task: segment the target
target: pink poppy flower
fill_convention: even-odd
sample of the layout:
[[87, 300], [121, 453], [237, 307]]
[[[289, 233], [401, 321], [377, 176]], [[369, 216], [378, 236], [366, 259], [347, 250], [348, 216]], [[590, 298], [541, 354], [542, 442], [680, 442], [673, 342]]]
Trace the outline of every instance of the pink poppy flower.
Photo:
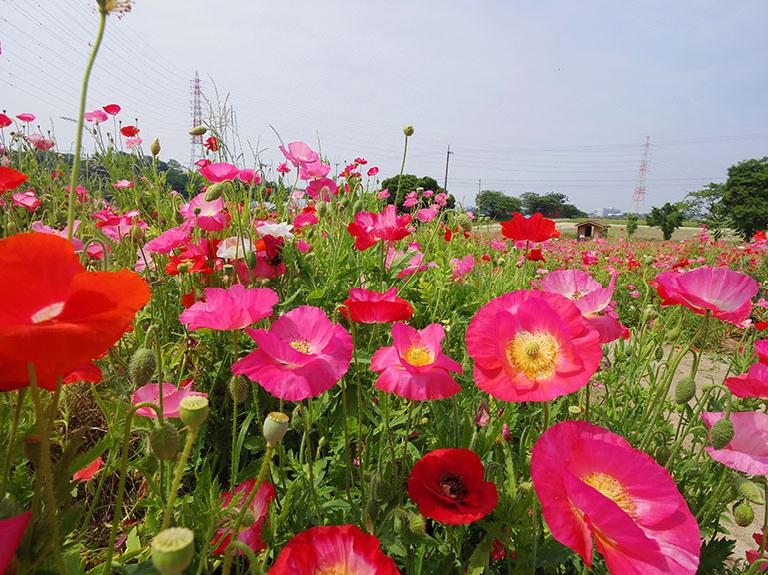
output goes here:
[[[275, 497], [275, 488], [269, 483], [265, 481], [260, 484], [257, 492], [250, 504], [248, 509], [251, 513], [254, 522], [247, 527], [242, 527], [238, 533], [237, 540], [248, 546], [253, 552], [258, 553], [267, 547], [262, 537], [263, 530], [266, 525], [270, 503]], [[213, 553], [224, 555], [232, 537], [231, 531], [225, 525], [218, 529], [212, 544], [214, 545]], [[249, 479], [236, 486], [233, 492], [239, 501], [233, 507], [235, 513], [241, 509], [243, 504], [255, 487], [256, 479]], [[232, 492], [226, 492], [219, 498], [222, 509], [226, 508], [231, 504], [233, 497]], [[234, 554], [239, 555], [243, 554], [242, 550], [234, 548]]]
[[318, 160], [318, 161], [306, 164], [301, 164], [299, 168], [299, 177], [303, 180], [309, 180], [315, 178], [325, 178], [330, 171], [330, 165], [324, 163]]
[[284, 174], [288, 173], [292, 170], [286, 165], [288, 164], [284, 162], [279, 164], [277, 168], [277, 172]]
[[113, 184], [114, 188], [118, 189], [122, 189], [133, 188], [134, 184], [129, 180], [122, 179], [117, 181]]
[[207, 328], [217, 330], [235, 330], [251, 325], [261, 319], [272, 315], [274, 305], [278, 304], [278, 295], [270, 288], [247, 288], [240, 284], [236, 284], [227, 289], [217, 288], [205, 288], [205, 301], [200, 301], [183, 311], [180, 317], [180, 323], [187, 326], [192, 330]]
[[242, 171], [241, 169], [235, 178], [245, 183], [257, 185], [261, 185], [262, 179], [261, 174], [252, 169], [243, 169]]
[[108, 114], [113, 116], [118, 114], [121, 110], [120, 106], [116, 104], [109, 104], [104, 106], [103, 105], [103, 110]]
[[146, 230], [149, 226], [145, 222], [139, 219], [140, 212], [137, 210], [132, 210], [123, 214], [117, 214], [110, 212], [95, 212], [91, 215], [98, 220], [96, 226], [110, 239], [116, 242], [131, 234], [134, 229]]
[[387, 241], [394, 242], [406, 237], [411, 233], [408, 228], [411, 218], [409, 214], [398, 216], [395, 206], [389, 204], [381, 213], [361, 212], [355, 214], [353, 222], [348, 225], [348, 231], [355, 239], [355, 245], [356, 249], [363, 251], [374, 245], [379, 241]]
[[705, 266], [684, 273], [664, 272], [655, 277], [656, 288], [662, 299], [661, 305], [666, 306], [677, 304], [687, 307], [697, 314], [704, 315], [709, 311], [713, 316], [726, 322], [738, 325], [749, 317], [752, 307], [752, 298], [758, 293], [759, 285], [751, 276], [722, 267], [713, 267]]
[[98, 109], [93, 111], [84, 113], [84, 117], [87, 122], [97, 122], [95, 123], [103, 122], [108, 120], [108, 115], [102, 110]]
[[379, 168], [374, 166], [368, 169], [367, 174], [370, 177], [377, 175], [379, 172]]
[[473, 270], [475, 263], [474, 258], [470, 253], [461, 259], [456, 258], [452, 258], [450, 262], [453, 271], [452, 276], [452, 280], [458, 280]]
[[46, 138], [40, 134], [29, 134], [26, 138], [27, 142], [31, 145], [38, 150], [45, 151], [49, 150], [55, 146], [55, 142]]
[[125, 144], [128, 149], [132, 149], [141, 145], [143, 142], [142, 138], [140, 136], [136, 136], [134, 137], [130, 137], [125, 139]]
[[409, 247], [408, 251], [395, 250], [394, 246], [390, 245], [385, 261], [385, 267], [388, 271], [392, 266], [398, 267], [405, 263], [403, 269], [398, 273], [397, 277], [401, 279], [420, 271], [424, 271], [429, 267], [438, 267], [433, 261], [429, 266], [423, 264], [424, 254], [420, 251], [418, 243], [411, 243]]
[[298, 401], [321, 394], [334, 386], [348, 370], [351, 361], [353, 345], [351, 335], [340, 325], [332, 323], [320, 308], [309, 306], [301, 306], [290, 311], [272, 323], [268, 331], [263, 329], [246, 331], [257, 344], [257, 348], [232, 366], [232, 373], [242, 374], [255, 381], [275, 397], [290, 401]]
[[[132, 405], [136, 405], [140, 403], [149, 402], [153, 403], [159, 406], [159, 398], [162, 389], [163, 405], [163, 418], [179, 418], [180, 403], [186, 397], [194, 396], [209, 397], [206, 393], [197, 392], [192, 390], [193, 382], [188, 380], [179, 387], [167, 382], [160, 384], [152, 383], [146, 384], [135, 391], [132, 396]], [[156, 418], [157, 416], [154, 410], [148, 407], [143, 407], [136, 410], [136, 415], [151, 418]]]
[[317, 217], [315, 208], [312, 206], [308, 206], [298, 215], [293, 219], [293, 225], [294, 229], [298, 230], [305, 226], [317, 224], [319, 220]]
[[291, 162], [295, 166], [310, 164], [319, 161], [319, 155], [314, 151], [305, 143], [300, 141], [288, 143], [287, 148], [281, 145], [279, 148], [287, 160]]
[[404, 204], [403, 202], [403, 207], [407, 208], [415, 206], [419, 204], [418, 192], [414, 191], [406, 193]]
[[90, 463], [84, 467], [73, 474], [72, 479], [74, 481], [79, 481], [84, 482], [89, 480], [93, 478], [97, 471], [101, 468], [103, 464], [103, 460], [101, 456], [99, 456]]
[[17, 115], [16, 118], [23, 122], [29, 123], [30, 122], [34, 121], [37, 117], [33, 114], [29, 113], [24, 113]]
[[759, 340], [754, 343], [755, 350], [758, 357], [758, 360], [762, 363], [768, 364], [768, 340]]
[[13, 121], [6, 114], [2, 113], [0, 113], [0, 129], [8, 127], [12, 125]]
[[0, 541], [0, 573], [9, 573], [8, 568], [13, 560], [28, 525], [32, 517], [32, 512], [23, 512], [25, 513], [0, 520], [0, 533], [4, 534]]
[[383, 190], [380, 190], [377, 194], [378, 198], [381, 199], [385, 199], [389, 198], [391, 195], [387, 188]]
[[531, 466], [533, 484], [542, 506], [542, 513], [555, 539], [577, 552], [588, 566], [592, 566], [593, 540], [605, 560], [609, 572], [624, 575], [694, 575], [699, 564], [701, 541], [698, 525], [670, 474], [646, 454], [634, 448], [623, 438], [605, 429], [580, 421], [566, 421], [554, 425], [544, 432], [534, 445]]
[[14, 206], [21, 207], [30, 212], [34, 212], [42, 203], [40, 199], [36, 195], [34, 190], [31, 189], [23, 192], [14, 192], [12, 195], [12, 202]]
[[[33, 231], [40, 233], [46, 233], [59, 236], [66, 239], [68, 235], [68, 227], [66, 227], [60, 231], [45, 225], [39, 221], [34, 221], [30, 226]], [[80, 224], [80, 220], [74, 220], [73, 225], [73, 234], [71, 241], [75, 248], [76, 253], [82, 251], [84, 246], [82, 241], [78, 238], [74, 236]]]
[[306, 189], [307, 194], [312, 198], [321, 200], [327, 202], [331, 201], [331, 195], [335, 195], [338, 194], [338, 186], [332, 179], [323, 177], [311, 181], [308, 185]]
[[474, 378], [479, 388], [499, 399], [507, 401], [546, 401], [575, 391], [586, 385], [597, 370], [602, 357], [602, 350], [597, 331], [593, 329], [573, 303], [559, 294], [531, 291], [515, 291], [493, 299], [480, 309], [470, 321], [466, 334], [467, 351], [475, 361]]
[[383, 347], [376, 351], [371, 360], [371, 370], [380, 374], [376, 382], [376, 387], [385, 391], [408, 399], [419, 400], [441, 399], [453, 396], [462, 389], [451, 376], [451, 372], [462, 372], [462, 366], [442, 352], [441, 344], [445, 336], [444, 330], [440, 324], [431, 324], [421, 330], [417, 330], [403, 323], [397, 322], [392, 325], [393, 346]]
[[300, 253], [304, 254], [311, 250], [311, 245], [307, 243], [304, 239], [299, 239], [296, 244], [297, 248], [299, 249]]
[[733, 394], [741, 398], [749, 397], [768, 398], [768, 364], [758, 362], [752, 365], [746, 373], [738, 376], [726, 378], [724, 383]]
[[[223, 196], [211, 201], [205, 200], [205, 192], [201, 192], [188, 203], [181, 206], [179, 211], [184, 218], [195, 223], [200, 228], [207, 231], [218, 231], [224, 229], [228, 225], [231, 218], [228, 212], [224, 210], [224, 201]], [[194, 212], [199, 209], [198, 213]]]
[[197, 171], [210, 182], [214, 183], [218, 183], [235, 179], [240, 174], [241, 170], [232, 164], [224, 163], [209, 163]]
[[431, 221], [438, 215], [439, 211], [439, 207], [435, 206], [429, 206], [431, 207], [419, 209], [416, 213], [416, 218], [423, 223], [427, 223]]
[[193, 220], [187, 220], [181, 226], [170, 228], [157, 237], [147, 242], [144, 247], [145, 252], [158, 253], [166, 254], [177, 248], [187, 243], [191, 236], [191, 229], [193, 226]]
[[212, 163], [209, 159], [205, 158], [201, 158], [201, 159], [195, 162], [195, 165], [200, 168], [204, 168]]
[[628, 337], [629, 333], [626, 327], [619, 322], [613, 308], [612, 301], [617, 275], [613, 273], [608, 287], [604, 287], [586, 272], [572, 269], [562, 270], [551, 271], [539, 283], [541, 289], [548, 292], [557, 293], [566, 297], [574, 303], [593, 327], [600, 335], [600, 343], [608, 343], [620, 337]]
[[[734, 430], [734, 436], [725, 448], [718, 450], [708, 445], [705, 449], [711, 458], [730, 468], [753, 475], [768, 475], [768, 413], [756, 412], [732, 412], [730, 417]], [[701, 417], [708, 428], [724, 417], [724, 412], [703, 412]]]

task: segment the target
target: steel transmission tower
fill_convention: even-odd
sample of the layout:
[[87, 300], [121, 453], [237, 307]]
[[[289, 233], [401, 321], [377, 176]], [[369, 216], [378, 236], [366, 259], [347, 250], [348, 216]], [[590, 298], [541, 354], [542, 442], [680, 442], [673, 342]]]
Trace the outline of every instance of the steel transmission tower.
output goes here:
[[[191, 127], [196, 127], [202, 125], [202, 96], [201, 83], [198, 72], [196, 70], [194, 80], [190, 80], [190, 101]], [[203, 149], [203, 135], [191, 135], [190, 166], [194, 165], [195, 162], [204, 156]]]
[[639, 215], [642, 210], [646, 191], [646, 180], [648, 165], [648, 161], [650, 142], [649, 136], [647, 136], [643, 148], [643, 153], [636, 184], [633, 195], [635, 214]]

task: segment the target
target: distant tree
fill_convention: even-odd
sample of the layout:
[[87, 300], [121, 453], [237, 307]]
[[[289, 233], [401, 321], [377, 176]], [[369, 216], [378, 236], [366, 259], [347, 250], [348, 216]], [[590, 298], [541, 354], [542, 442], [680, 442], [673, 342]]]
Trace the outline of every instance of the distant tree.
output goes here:
[[521, 211], [522, 207], [522, 201], [518, 198], [506, 195], [502, 191], [484, 190], [477, 195], [476, 199], [477, 209], [479, 214], [497, 220], [505, 220], [511, 218], [512, 213]]
[[566, 195], [561, 193], [551, 192], [542, 195], [532, 192], [526, 192], [520, 195], [524, 215], [531, 215], [538, 212], [547, 217], [554, 218], [567, 218], [584, 217], [586, 214], [574, 205], [569, 203]]
[[722, 186], [722, 198], [719, 203], [719, 208], [731, 223], [732, 228], [739, 232], [745, 240], [751, 239], [756, 231], [768, 228], [768, 156], [761, 159], [752, 159], [743, 161], [729, 168], [727, 181]]
[[720, 207], [720, 203], [723, 195], [724, 184], [715, 183], [711, 183], [700, 190], [693, 192], [689, 192], [683, 200], [685, 207], [684, 214], [687, 219], [693, 220], [704, 221], [713, 216]]
[[[402, 203], [404, 202], [406, 194], [419, 188], [434, 191], [436, 194], [444, 191], [435, 179], [429, 176], [418, 177], [411, 174], [403, 174], [399, 184], [399, 198], [397, 193], [398, 187], [399, 174], [392, 177], [385, 179], [381, 183], [381, 188], [389, 191], [390, 195], [386, 202], [394, 204], [397, 198], [398, 208], [402, 208]], [[446, 208], [452, 208], [455, 204], [455, 199], [449, 195], [448, 202]]]
[[635, 214], [628, 214], [626, 220], [627, 221], [626, 226], [626, 231], [628, 238], [634, 235], [638, 228], [638, 223], [639, 217]]
[[652, 227], [658, 227], [662, 231], [664, 240], [671, 239], [674, 230], [680, 227], [685, 219], [683, 213], [684, 205], [680, 203], [673, 204], [668, 202], [661, 207], [652, 207], [650, 214], [646, 217], [646, 224]]

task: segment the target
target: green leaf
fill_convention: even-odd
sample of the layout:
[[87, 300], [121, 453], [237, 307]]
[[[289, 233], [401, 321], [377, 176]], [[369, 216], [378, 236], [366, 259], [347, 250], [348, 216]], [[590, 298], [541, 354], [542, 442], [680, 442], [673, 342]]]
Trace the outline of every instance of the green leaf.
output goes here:
[[715, 575], [721, 573], [726, 562], [733, 552], [736, 541], [723, 538], [707, 541], [702, 547], [700, 563], [697, 575]]
[[569, 548], [564, 546], [554, 539], [550, 537], [539, 549], [536, 562], [536, 567], [543, 569], [549, 573], [549, 570], [566, 562], [575, 553]]
[[128, 534], [126, 542], [126, 553], [132, 553], [141, 550], [141, 543], [138, 534], [138, 527], [134, 526], [132, 530]]
[[494, 537], [492, 533], [486, 533], [485, 537], [478, 543], [469, 559], [467, 567], [467, 575], [481, 575], [488, 566], [490, 554], [492, 550], [493, 546]]

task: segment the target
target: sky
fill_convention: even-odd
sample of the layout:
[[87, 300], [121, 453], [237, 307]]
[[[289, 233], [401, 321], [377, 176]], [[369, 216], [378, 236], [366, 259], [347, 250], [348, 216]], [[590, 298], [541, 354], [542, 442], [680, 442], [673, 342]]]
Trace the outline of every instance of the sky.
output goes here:
[[[253, 167], [256, 159], [273, 168], [282, 160], [277, 132], [284, 142], [302, 140], [319, 149], [335, 168], [362, 156], [385, 177], [399, 173], [403, 147], [402, 125], [412, 124], [416, 131], [409, 140], [405, 171], [443, 181], [448, 145], [451, 150], [447, 188], [465, 206], [473, 206], [478, 189], [494, 189], [508, 194], [560, 192], [586, 212], [610, 206], [630, 210], [646, 136], [650, 142], [644, 209], [679, 199], [713, 181], [724, 181], [729, 166], [744, 159], [768, 156], [768, 34], [768, 3], [764, 0], [715, 1], [699, 0], [540, 0], [532, 3], [515, 0], [391, 0], [383, 2], [260, 0], [138, 0], [123, 18], [110, 17], [88, 93], [87, 110], [118, 102], [124, 124], [138, 122], [146, 148], [155, 136], [162, 142], [161, 159], [190, 160], [190, 81], [198, 71], [203, 84], [204, 112], [218, 99], [233, 107], [237, 130], [231, 145], [242, 152], [241, 167]], [[53, 128], [60, 151], [72, 150], [80, 83], [98, 22], [94, 0], [0, 0], [0, 108], [11, 114], [34, 112], [43, 132]]]

